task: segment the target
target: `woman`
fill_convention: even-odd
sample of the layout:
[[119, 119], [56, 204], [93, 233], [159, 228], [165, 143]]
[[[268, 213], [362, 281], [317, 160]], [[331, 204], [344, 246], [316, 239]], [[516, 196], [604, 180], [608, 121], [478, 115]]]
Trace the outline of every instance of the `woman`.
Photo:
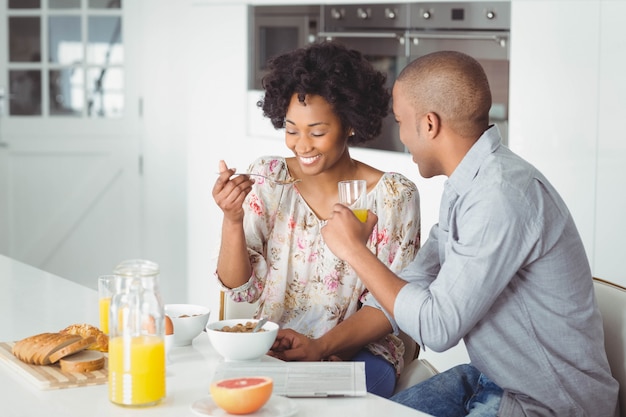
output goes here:
[[258, 104], [276, 128], [285, 128], [285, 143], [295, 156], [287, 158], [271, 156], [258, 158], [251, 166], [249, 172], [264, 174], [277, 179], [298, 179], [297, 184], [279, 185], [269, 180], [245, 175], [237, 176], [220, 161], [220, 173], [213, 190], [213, 197], [224, 214], [221, 246], [216, 273], [225, 290], [237, 302], [259, 302], [258, 314], [280, 324], [282, 329], [273, 348], [275, 355], [288, 360], [318, 360], [333, 359], [365, 361], [368, 391], [387, 397], [393, 393], [397, 376], [401, 371], [404, 348], [383, 312], [376, 305], [352, 268], [334, 256], [324, 243], [320, 231], [338, 198], [338, 181], [350, 179], [364, 179], [367, 183], [369, 209], [378, 215], [379, 221], [367, 244], [387, 266], [398, 272], [413, 259], [419, 246], [419, 196], [415, 185], [401, 174], [383, 172], [350, 157], [349, 146], [375, 138], [381, 131], [382, 120], [388, 114], [390, 95], [385, 86], [385, 76], [374, 69], [359, 53], [330, 41], [289, 52], [274, 59], [269, 63], [269, 73], [263, 80], [265, 96]]

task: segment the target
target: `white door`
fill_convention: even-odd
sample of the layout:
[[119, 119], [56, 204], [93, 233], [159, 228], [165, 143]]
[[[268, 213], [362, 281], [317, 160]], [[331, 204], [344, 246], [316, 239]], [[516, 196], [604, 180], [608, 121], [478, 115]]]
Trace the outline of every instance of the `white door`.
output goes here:
[[141, 196], [140, 110], [138, 93], [134, 87], [138, 67], [132, 59], [138, 55], [127, 28], [138, 14], [130, 8], [138, 2], [113, 0], [0, 0], [0, 126], [0, 253], [95, 288], [96, 275], [110, 272], [120, 260], [141, 256], [140, 222]]

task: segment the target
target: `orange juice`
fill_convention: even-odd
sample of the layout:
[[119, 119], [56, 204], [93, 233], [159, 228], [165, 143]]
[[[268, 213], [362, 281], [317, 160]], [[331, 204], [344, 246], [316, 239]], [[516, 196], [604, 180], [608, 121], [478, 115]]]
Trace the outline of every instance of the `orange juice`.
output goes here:
[[368, 210], [366, 209], [352, 209], [353, 212], [358, 219], [362, 222], [366, 222], [367, 220], [368, 214]]
[[165, 351], [163, 338], [156, 336], [138, 336], [134, 337], [114, 337], [109, 342], [108, 382], [109, 390], [109, 399], [116, 404], [134, 406], [153, 405], [159, 402], [165, 395]]
[[100, 330], [106, 334], [109, 334], [109, 312], [111, 297], [103, 297], [99, 299], [99, 316]]

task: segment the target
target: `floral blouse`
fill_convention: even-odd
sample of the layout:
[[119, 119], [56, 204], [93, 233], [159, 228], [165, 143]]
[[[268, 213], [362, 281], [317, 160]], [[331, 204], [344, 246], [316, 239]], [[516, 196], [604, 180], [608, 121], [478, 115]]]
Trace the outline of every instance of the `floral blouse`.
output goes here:
[[[319, 229], [326, 223], [313, 213], [294, 185], [281, 186], [258, 177], [244, 203], [244, 229], [253, 272], [248, 282], [237, 288], [224, 290], [236, 302], [259, 302], [257, 317], [267, 317], [284, 328], [291, 328], [311, 338], [318, 338], [357, 311], [369, 295], [367, 289], [350, 266], [336, 257], [325, 244]], [[402, 175], [395, 173], [384, 173], [374, 189], [368, 193], [368, 207], [379, 219], [368, 242], [368, 248], [396, 274], [412, 261], [420, 245], [420, 218], [419, 195], [415, 184]], [[375, 354], [381, 355], [394, 365], [398, 374], [402, 371], [404, 347], [397, 337], [391, 334], [366, 347]], [[286, 179], [290, 177], [285, 159], [281, 157], [261, 157], [251, 165], [249, 172], [264, 174], [276, 179]]]

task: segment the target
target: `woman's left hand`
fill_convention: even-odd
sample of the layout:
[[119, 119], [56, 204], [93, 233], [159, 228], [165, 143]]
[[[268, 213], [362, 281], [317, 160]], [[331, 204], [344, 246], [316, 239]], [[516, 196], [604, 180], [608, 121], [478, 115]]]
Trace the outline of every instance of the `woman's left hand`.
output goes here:
[[316, 339], [309, 338], [291, 329], [281, 329], [278, 333], [277, 337], [269, 353], [269, 355], [285, 361], [319, 361], [323, 359]]

